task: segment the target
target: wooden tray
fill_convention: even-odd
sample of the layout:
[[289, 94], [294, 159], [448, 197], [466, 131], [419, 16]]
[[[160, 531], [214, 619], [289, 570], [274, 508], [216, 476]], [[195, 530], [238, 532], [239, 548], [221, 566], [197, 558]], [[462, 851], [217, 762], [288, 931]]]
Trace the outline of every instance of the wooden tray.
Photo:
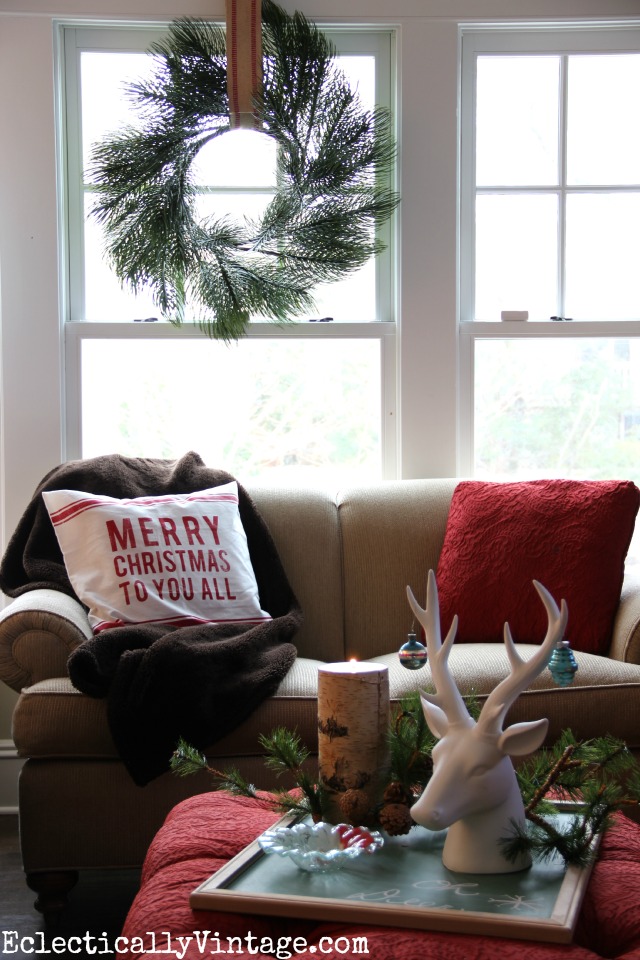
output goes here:
[[[441, 854], [446, 832], [435, 833], [415, 826], [407, 836], [386, 839], [384, 848], [370, 856], [364, 855], [337, 872], [325, 874], [308, 873], [297, 868], [288, 858], [263, 853], [257, 839], [191, 893], [190, 906], [195, 909], [350, 922], [563, 943], [571, 941], [591, 868], [566, 867], [559, 856], [518, 873], [491, 875], [451, 873], [442, 865]], [[270, 829], [292, 825], [297, 819], [288, 814]], [[572, 814], [565, 812], [557, 814], [559, 822]]]

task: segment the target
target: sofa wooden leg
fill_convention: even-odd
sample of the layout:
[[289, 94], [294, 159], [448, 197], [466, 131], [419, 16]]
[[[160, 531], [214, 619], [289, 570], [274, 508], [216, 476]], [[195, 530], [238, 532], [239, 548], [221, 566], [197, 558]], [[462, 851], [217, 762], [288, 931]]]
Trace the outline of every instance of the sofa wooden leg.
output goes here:
[[68, 895], [78, 880], [78, 871], [68, 870], [70, 871], [51, 871], [27, 873], [26, 878], [28, 887], [38, 894], [34, 904], [37, 910], [42, 913], [47, 923], [54, 924], [58, 921], [67, 904]]

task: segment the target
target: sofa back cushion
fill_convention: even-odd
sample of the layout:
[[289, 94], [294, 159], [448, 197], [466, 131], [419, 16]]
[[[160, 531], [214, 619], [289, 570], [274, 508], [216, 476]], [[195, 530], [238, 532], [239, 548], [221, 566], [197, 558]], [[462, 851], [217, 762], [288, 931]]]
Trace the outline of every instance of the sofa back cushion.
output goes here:
[[304, 621], [293, 641], [300, 656], [329, 662], [344, 660], [343, 582], [339, 524], [334, 492], [318, 489], [250, 486], [248, 491], [271, 533], [288, 579], [302, 609]]
[[448, 479], [406, 480], [342, 490], [338, 497], [343, 557], [345, 601], [345, 658], [364, 659], [396, 651], [406, 640], [413, 619], [406, 595], [406, 587], [410, 584], [416, 596], [424, 598], [428, 569], [436, 567], [444, 538], [451, 497], [457, 481]]

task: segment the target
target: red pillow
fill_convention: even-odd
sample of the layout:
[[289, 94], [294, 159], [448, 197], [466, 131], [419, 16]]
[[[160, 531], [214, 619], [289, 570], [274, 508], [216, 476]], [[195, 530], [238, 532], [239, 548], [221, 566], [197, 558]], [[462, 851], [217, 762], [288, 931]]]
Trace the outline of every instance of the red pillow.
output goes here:
[[541, 480], [509, 483], [474, 481], [462, 481], [454, 491], [442, 550], [436, 573], [444, 635], [454, 614], [459, 614], [458, 642], [501, 642], [504, 622], [508, 620], [515, 642], [540, 644], [546, 632], [546, 613], [531, 580], [538, 579], [551, 593], [558, 604], [564, 598], [568, 604], [569, 618], [566, 636], [575, 650], [603, 654], [608, 653], [614, 616], [618, 606], [624, 573], [624, 565], [640, 501], [640, 490], [630, 481]]

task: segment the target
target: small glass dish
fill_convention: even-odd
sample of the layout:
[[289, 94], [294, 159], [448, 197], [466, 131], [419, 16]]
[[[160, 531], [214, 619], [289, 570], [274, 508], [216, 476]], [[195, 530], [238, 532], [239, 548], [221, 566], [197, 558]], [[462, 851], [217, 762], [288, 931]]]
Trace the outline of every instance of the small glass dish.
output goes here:
[[330, 872], [340, 869], [363, 854], [372, 854], [383, 846], [384, 840], [381, 834], [363, 827], [355, 827], [345, 824], [332, 825], [324, 822], [314, 824], [302, 823], [265, 832], [259, 839], [260, 846], [266, 854], [275, 854], [290, 858], [299, 868], [308, 872]]

